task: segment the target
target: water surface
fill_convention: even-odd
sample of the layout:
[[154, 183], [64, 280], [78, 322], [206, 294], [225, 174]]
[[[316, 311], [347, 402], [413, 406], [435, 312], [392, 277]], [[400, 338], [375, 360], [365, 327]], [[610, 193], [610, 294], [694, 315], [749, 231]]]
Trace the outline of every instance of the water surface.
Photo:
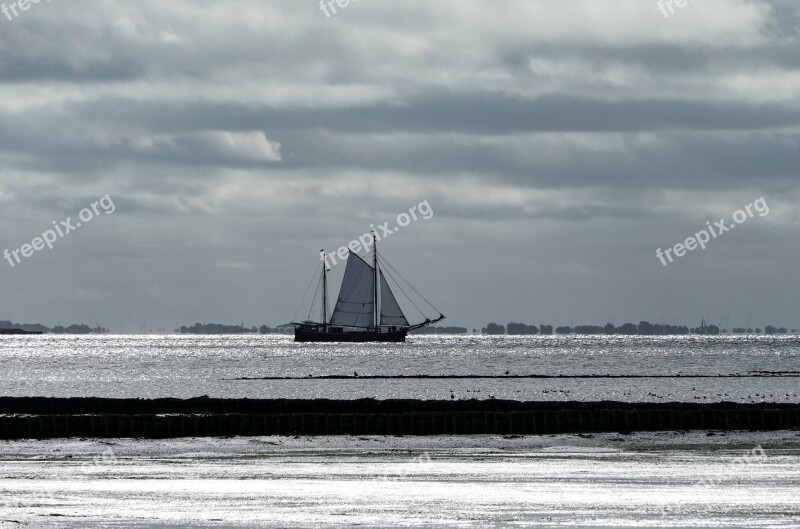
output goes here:
[[[0, 336], [0, 395], [27, 396], [170, 397], [329, 398], [417, 398], [428, 399], [497, 398], [539, 400], [711, 401], [758, 402], [799, 402], [798, 378], [789, 375], [800, 373], [800, 338], [791, 336], [709, 337], [538, 336], [534, 337], [443, 336], [414, 336], [405, 344], [295, 344], [288, 335], [207, 336], [170, 335], [146, 336], [111, 335], [107, 336]], [[354, 375], [483, 375], [485, 379], [403, 379], [367, 380]], [[538, 379], [507, 379], [505, 375], [640, 375], [646, 378]], [[236, 380], [250, 377], [296, 377], [292, 380]], [[323, 375], [350, 375], [348, 380], [324, 380], [314, 379]], [[689, 378], [693, 375], [736, 375], [736, 378]], [[786, 376], [758, 376], [765, 372], [781, 373]]]

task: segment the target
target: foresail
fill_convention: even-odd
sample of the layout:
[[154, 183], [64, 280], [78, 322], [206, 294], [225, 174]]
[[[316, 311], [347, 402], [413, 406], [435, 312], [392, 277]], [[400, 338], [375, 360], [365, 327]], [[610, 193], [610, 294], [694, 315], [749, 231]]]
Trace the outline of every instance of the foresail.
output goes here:
[[381, 325], [386, 325], [402, 327], [409, 325], [390, 287], [386, 280], [382, 271], [380, 271], [380, 303], [381, 313], [380, 321]]
[[332, 325], [340, 326], [369, 327], [374, 325], [373, 317], [374, 313], [374, 280], [373, 269], [357, 255], [351, 252], [348, 259], [337, 302], [330, 321]]

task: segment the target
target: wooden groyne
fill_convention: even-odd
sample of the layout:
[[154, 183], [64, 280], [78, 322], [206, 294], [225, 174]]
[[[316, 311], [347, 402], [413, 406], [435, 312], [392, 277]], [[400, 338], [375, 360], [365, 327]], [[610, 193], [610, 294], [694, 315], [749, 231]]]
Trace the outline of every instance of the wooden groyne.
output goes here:
[[581, 402], [550, 402], [490, 400], [448, 401], [399, 400], [339, 400], [169, 399], [29, 398], [1, 397], [0, 402], [0, 439], [36, 439], [78, 437], [111, 438], [152, 438], [284, 435], [391, 435], [536, 434], [692, 430], [775, 430], [800, 428], [800, 404], [673, 403]]

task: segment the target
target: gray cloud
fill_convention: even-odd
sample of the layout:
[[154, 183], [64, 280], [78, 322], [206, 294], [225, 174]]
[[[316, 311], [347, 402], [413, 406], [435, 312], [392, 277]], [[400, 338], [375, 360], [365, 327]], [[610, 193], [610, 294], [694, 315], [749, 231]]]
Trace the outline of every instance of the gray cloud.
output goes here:
[[[385, 243], [385, 252], [458, 323], [476, 327], [490, 319], [536, 321], [656, 318], [667, 312], [686, 318], [714, 317], [717, 306], [742, 307], [779, 324], [800, 326], [792, 300], [800, 293], [791, 281], [797, 261], [800, 89], [797, 4], [792, 1], [723, 0], [693, 3], [666, 20], [651, 2], [570, 0], [558, 4], [528, 0], [355, 3], [328, 20], [314, 2], [109, 1], [38, 4], [12, 22], [0, 17], [0, 204], [3, 248], [15, 248], [107, 192], [113, 196], [119, 210], [19, 267], [1, 267], [10, 319], [62, 323], [73, 319], [136, 328], [143, 319], [165, 328], [201, 320], [281, 323], [291, 316], [321, 246], [334, 248], [427, 198], [436, 212], [429, 222], [412, 224]], [[654, 249], [679, 242], [710, 220], [725, 215], [763, 195], [770, 201], [771, 215], [751, 221], [710, 248], [662, 270]], [[502, 268], [504, 276], [487, 285], [488, 270]]]

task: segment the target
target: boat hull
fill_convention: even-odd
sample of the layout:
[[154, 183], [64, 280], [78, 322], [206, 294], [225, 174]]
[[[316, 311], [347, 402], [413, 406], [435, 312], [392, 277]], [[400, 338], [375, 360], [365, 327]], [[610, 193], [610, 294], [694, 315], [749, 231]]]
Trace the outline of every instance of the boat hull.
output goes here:
[[400, 343], [405, 342], [407, 331], [406, 329], [378, 333], [369, 331], [327, 332], [315, 331], [300, 328], [296, 328], [294, 342], [385, 342]]

